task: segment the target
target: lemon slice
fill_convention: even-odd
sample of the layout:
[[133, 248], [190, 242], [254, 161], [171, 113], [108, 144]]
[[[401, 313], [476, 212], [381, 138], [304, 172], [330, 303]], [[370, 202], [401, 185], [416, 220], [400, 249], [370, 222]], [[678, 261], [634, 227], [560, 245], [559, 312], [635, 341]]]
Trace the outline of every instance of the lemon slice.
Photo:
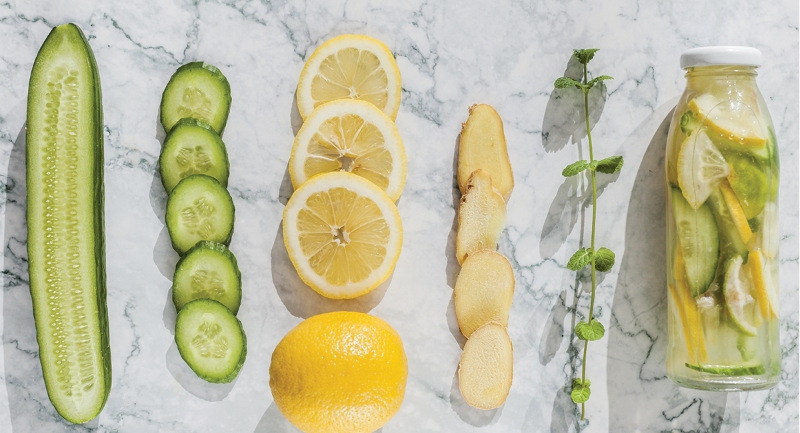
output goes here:
[[756, 305], [755, 292], [749, 275], [749, 269], [742, 266], [744, 260], [740, 255], [724, 263], [726, 269], [724, 275], [723, 292], [730, 323], [734, 329], [744, 335], [753, 337], [757, 335], [757, 330], [762, 318]]
[[289, 256], [301, 279], [313, 289], [324, 296], [335, 299], [350, 299], [369, 292], [389, 277], [399, 256], [402, 245], [402, 225], [398, 210], [393, 202], [380, 188], [364, 178], [348, 172], [333, 172], [319, 175], [306, 182], [293, 193], [284, 210], [283, 229], [284, 240]]
[[329, 101], [346, 98], [364, 100], [373, 104], [383, 111], [387, 116], [394, 120], [400, 105], [401, 91], [401, 79], [399, 70], [392, 54], [386, 46], [378, 40], [363, 35], [343, 35], [327, 41], [313, 52], [307, 61], [301, 73], [297, 91], [297, 104], [301, 115], [305, 120], [317, 106]]
[[748, 263], [753, 282], [756, 302], [757, 301], [763, 318], [768, 318], [773, 304], [777, 305], [777, 300], [770, 299], [770, 290], [767, 289], [766, 283], [768, 272], [764, 273], [764, 268], [760, 250], [750, 251], [748, 258]]
[[401, 138], [395, 125], [383, 112], [368, 102], [356, 100], [344, 99], [326, 103], [317, 108], [306, 120], [295, 138], [288, 169], [295, 189], [312, 177], [321, 173], [337, 171], [347, 171], [358, 175], [371, 181], [384, 190], [394, 202], [399, 198], [405, 183], [407, 161]]
[[740, 101], [731, 100], [719, 102], [712, 94], [704, 94], [688, 102], [688, 107], [696, 116], [699, 121], [705, 121], [708, 130], [736, 143], [754, 147], [763, 147], [767, 141], [758, 117], [749, 106]]
[[689, 137], [682, 143], [678, 158], [678, 182], [681, 190], [688, 203], [696, 210], [706, 201], [709, 196], [730, 173], [731, 169], [719, 151], [714, 145], [705, 130], [701, 130], [700, 132]]

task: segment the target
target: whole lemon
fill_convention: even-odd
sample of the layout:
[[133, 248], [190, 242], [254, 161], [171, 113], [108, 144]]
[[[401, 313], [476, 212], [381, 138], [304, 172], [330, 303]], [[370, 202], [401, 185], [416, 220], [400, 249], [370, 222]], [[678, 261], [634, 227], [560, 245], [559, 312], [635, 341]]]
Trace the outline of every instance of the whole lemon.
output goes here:
[[273, 352], [270, 368], [270, 386], [275, 403], [288, 420], [306, 433], [372, 432], [386, 424], [398, 411], [404, 398], [407, 376], [407, 361], [399, 334], [383, 320], [366, 314], [353, 312], [334, 312], [314, 316], [302, 322], [284, 337]]

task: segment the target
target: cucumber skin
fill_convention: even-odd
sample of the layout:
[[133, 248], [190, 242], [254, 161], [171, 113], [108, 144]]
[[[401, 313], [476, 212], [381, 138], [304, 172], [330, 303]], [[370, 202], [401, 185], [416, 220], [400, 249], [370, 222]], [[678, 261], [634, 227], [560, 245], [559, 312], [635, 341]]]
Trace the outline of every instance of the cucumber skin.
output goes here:
[[[241, 273], [238, 267], [238, 262], [233, 254], [224, 244], [208, 241], [199, 241], [198, 243], [187, 251], [185, 255], [180, 258], [176, 265], [176, 275], [182, 264], [190, 255], [194, 251], [200, 249], [207, 249], [216, 251], [222, 253], [232, 262], [238, 281], [238, 285], [240, 296], [240, 304], [241, 302]], [[177, 306], [176, 295], [175, 278], [173, 278], [172, 294], [173, 298], [173, 302], [177, 311], [181, 311]], [[230, 311], [235, 315], [238, 315], [239, 306], [235, 309]]]
[[[685, 260], [687, 269], [686, 268], [687, 280], [692, 294], [695, 298], [705, 293], [716, 278], [720, 252], [719, 243], [720, 238], [719, 233], [719, 229], [716, 224], [716, 220], [707, 203], [703, 203], [697, 210], [693, 210], [684, 197], [680, 188], [670, 186], [674, 221], [675, 219], [676, 231], [675, 235], [680, 243], [680, 230], [677, 206], [685, 208], [686, 212], [693, 212], [697, 218], [700, 213], [705, 213], [717, 232], [715, 239], [709, 239], [711, 243], [705, 247], [716, 248], [715, 258], [706, 265], [703, 277], [704, 281], [696, 282], [689, 274], [689, 260]], [[686, 258], [686, 253], [687, 249], [684, 245], [684, 258]], [[696, 257], [691, 260], [698, 260]], [[699, 268], [696, 272], [700, 272]]]
[[[179, 319], [176, 318], [176, 324], [175, 341], [179, 352], [182, 358], [197, 376], [206, 381], [212, 383], [230, 383], [237, 377], [246, 359], [247, 351], [247, 339], [241, 321], [231, 312], [238, 325], [242, 338], [242, 351], [236, 366], [228, 375], [222, 378], [217, 378], [203, 375], [194, 370], [187, 360], [181, 346], [177, 341], [178, 335], [178, 329]], [[217, 301], [209, 299], [197, 299], [185, 304], [181, 312], [186, 315], [193, 308], [197, 307], [202, 308], [201, 304], [209, 302], [217, 304], [230, 312], [225, 306]]]
[[[165, 146], [159, 158], [159, 172], [164, 189], [168, 195], [171, 191], [167, 189], [164, 178], [164, 171], [163, 164], [161, 164], [161, 159], [164, 155], [164, 152], [171, 135], [177, 131], [183, 125], [194, 125], [204, 129], [215, 135], [219, 145], [225, 158], [225, 165], [229, 177], [230, 171], [230, 165], [225, 144], [210, 124], [201, 120], [193, 118], [181, 118], [171, 129], [164, 141]], [[223, 182], [219, 182], [223, 187], [227, 187], [227, 182], [228, 178], [226, 177]]]
[[[227, 238], [220, 243], [228, 247], [231, 241], [235, 225], [235, 207], [233, 203], [232, 198], [228, 192], [228, 197], [234, 214], [231, 218], [231, 230]], [[182, 257], [188, 252], [188, 248], [185, 252], [181, 253], [181, 250], [174, 240], [174, 236], [169, 224], [167, 223], [167, 227], [173, 249]], [[173, 190], [173, 192], [179, 188], [182, 183], [194, 177], [201, 176], [206, 177], [219, 184], [217, 180], [209, 176], [201, 174], [195, 174], [182, 179]], [[165, 221], [168, 221], [170, 216], [169, 209], [170, 209], [169, 202], [177, 194], [170, 194], [168, 198], [167, 207], [167, 213], [165, 217]], [[224, 186], [223, 188], [227, 190]]]
[[[112, 372], [107, 304], [107, 291], [105, 265], [104, 202], [104, 131], [101, 84], [96, 59], [86, 37], [80, 28], [72, 22], [53, 28], [40, 48], [33, 66], [28, 88], [34, 87], [34, 72], [39, 64], [47, 60], [40, 57], [51, 38], [65, 37], [71, 39], [73, 43], [82, 44], [93, 76], [95, 99], [94, 118], [95, 122], [94, 165], [94, 207], [95, 211], [93, 225], [95, 236], [95, 272], [96, 296], [101, 352], [105, 391], [103, 401], [98, 405], [95, 415], [87, 419], [75, 418], [59, 409], [50, 397], [52, 385], [45, 380], [45, 385], [51, 402], [60, 415], [66, 420], [76, 424], [86, 422], [97, 416], [103, 409], [108, 399], [112, 383]], [[26, 170], [30, 170], [31, 153], [30, 143], [37, 140], [31, 136], [32, 128], [26, 128]], [[36, 104], [31, 99], [32, 94], [29, 90], [27, 105], [27, 118], [31, 118], [31, 112]], [[30, 244], [27, 244], [29, 263], [38, 259], [31, 254]], [[37, 328], [37, 343], [41, 348], [43, 336]], [[32, 302], [36, 302], [33, 294], [36, 289], [32, 280], [30, 286]], [[36, 187], [30, 184], [30, 177], [26, 177], [27, 192]], [[26, 217], [29, 220], [35, 217], [28, 211]], [[46, 366], [42, 363], [43, 371]]]
[[218, 68], [210, 64], [203, 62], [190, 62], [179, 67], [171, 77], [164, 90], [162, 93], [162, 99], [159, 109], [160, 113], [159, 118], [165, 132], [169, 132], [173, 128], [167, 129], [166, 126], [166, 122], [164, 116], [165, 95], [167, 90], [176, 78], [182, 72], [190, 69], [199, 68], [204, 69], [211, 72], [214, 77], [222, 84], [226, 91], [227, 99], [227, 109], [221, 126], [218, 133], [222, 137], [229, 116], [232, 99], [230, 85], [227, 79]]

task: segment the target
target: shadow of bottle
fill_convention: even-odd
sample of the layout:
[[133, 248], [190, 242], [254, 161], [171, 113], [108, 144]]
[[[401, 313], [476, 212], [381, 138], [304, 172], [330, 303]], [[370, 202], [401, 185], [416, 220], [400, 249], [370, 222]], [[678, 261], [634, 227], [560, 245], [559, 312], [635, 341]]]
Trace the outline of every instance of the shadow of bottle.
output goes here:
[[[675, 103], [674, 99], [660, 107], [639, 126], [623, 145], [628, 149], [640, 149], [649, 140], [638, 167], [628, 164], [625, 168], [637, 171], [633, 184], [626, 217], [624, 253], [619, 261], [619, 274], [614, 292], [610, 323], [607, 328], [607, 379], [609, 418], [609, 431], [665, 431], [680, 426], [683, 431], [738, 431], [739, 415], [739, 400], [737, 394], [713, 393], [680, 388], [667, 379], [665, 367], [667, 344], [666, 226], [666, 195], [663, 169], [667, 137]], [[633, 157], [625, 161], [637, 162], [639, 158]]]

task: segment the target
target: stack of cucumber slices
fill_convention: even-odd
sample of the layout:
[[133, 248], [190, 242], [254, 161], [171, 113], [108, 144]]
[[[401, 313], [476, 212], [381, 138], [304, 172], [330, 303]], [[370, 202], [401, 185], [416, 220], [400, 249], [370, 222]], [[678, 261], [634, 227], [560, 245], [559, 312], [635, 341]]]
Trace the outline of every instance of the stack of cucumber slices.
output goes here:
[[240, 321], [236, 317], [242, 297], [241, 276], [235, 256], [229, 249], [234, 223], [234, 204], [227, 189], [229, 166], [226, 147], [220, 136], [226, 125], [231, 103], [230, 86], [224, 75], [215, 67], [202, 62], [193, 62], [180, 67], [171, 78], [162, 95], [160, 119], [166, 135], [159, 161], [162, 184], [169, 196], [166, 209], [166, 223], [173, 248], [182, 256], [176, 266], [172, 289], [173, 301], [177, 311], [175, 341], [182, 358], [200, 378], [213, 383], [228, 383], [236, 378], [246, 358], [246, 337]]
[[[759, 356], [771, 355], [752, 349], [768, 338], [761, 334], [773, 332], [771, 320], [778, 317], [777, 278], [773, 278], [772, 264], [777, 261], [777, 222], [774, 216], [777, 206], [778, 165], [774, 135], [764, 121], [749, 107], [739, 102], [718, 100], [709, 93], [698, 96], [689, 102], [687, 111], [682, 114], [678, 142], [681, 142], [676, 165], [677, 185], [671, 180], [672, 209], [677, 235], [674, 264], [674, 284], [669, 285], [681, 320], [690, 360], [687, 368], [707, 374], [729, 376], [765, 374], [772, 362]], [[738, 347], [738, 353], [726, 352], [723, 347]], [[765, 320], [769, 326], [760, 326]]]

